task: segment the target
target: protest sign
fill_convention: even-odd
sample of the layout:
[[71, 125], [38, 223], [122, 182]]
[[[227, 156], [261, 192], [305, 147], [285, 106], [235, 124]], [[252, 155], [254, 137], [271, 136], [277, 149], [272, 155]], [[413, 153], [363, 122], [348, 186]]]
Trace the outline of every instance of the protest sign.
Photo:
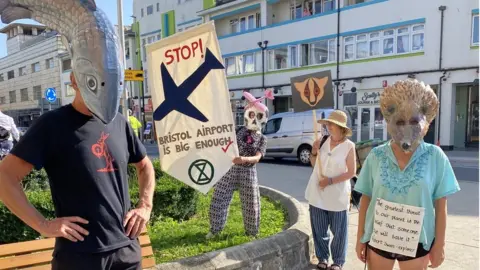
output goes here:
[[291, 78], [292, 95], [293, 107], [295, 112], [301, 112], [323, 108], [333, 108], [334, 106], [333, 89], [331, 75], [331, 71], [329, 70], [323, 71]]
[[417, 249], [421, 234], [424, 215], [424, 208], [395, 203], [381, 199], [377, 199], [375, 207], [374, 224], [373, 231], [370, 242], [370, 245], [381, 250], [412, 257], [416, 256]]
[[152, 91], [155, 127], [160, 155], [160, 163], [163, 170], [170, 175], [205, 194], [232, 167], [232, 159], [239, 155], [236, 139], [234, 119], [232, 114], [226, 77], [217, 37], [213, 21], [209, 22], [154, 43], [147, 46], [147, 60], [149, 69], [148, 80], [149, 87]]
[[[325, 108], [333, 108], [334, 106], [333, 91], [331, 75], [330, 69], [325, 71], [308, 74], [291, 78], [292, 97], [294, 112], [302, 112], [312, 110], [314, 133], [314, 139], [318, 141], [318, 129], [316, 109]], [[322, 175], [322, 167], [319, 154], [317, 158], [319, 174]]]

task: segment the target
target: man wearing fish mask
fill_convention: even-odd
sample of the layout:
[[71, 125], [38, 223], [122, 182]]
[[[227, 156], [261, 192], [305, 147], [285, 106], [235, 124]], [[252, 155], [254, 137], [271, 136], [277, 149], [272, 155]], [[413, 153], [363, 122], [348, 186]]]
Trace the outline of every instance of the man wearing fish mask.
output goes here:
[[[22, 18], [32, 18], [60, 32], [66, 40], [66, 47], [71, 54], [73, 70], [71, 81], [76, 94], [73, 103], [43, 114], [33, 124], [7, 157], [0, 164], [0, 200], [20, 219], [43, 236], [56, 238], [52, 269], [90, 269], [141, 269], [141, 249], [137, 238], [150, 218], [155, 183], [153, 166], [146, 154], [145, 148], [133, 131], [124, 116], [117, 114], [120, 96], [123, 91], [123, 66], [120, 62], [119, 45], [115, 30], [102, 11], [96, 8], [94, 0], [48, 0], [36, 1], [0, 0], [0, 13], [3, 24]], [[48, 220], [29, 203], [20, 183], [33, 168], [39, 170], [44, 168], [48, 176], [57, 219]], [[130, 205], [127, 164], [135, 164], [138, 176], [140, 199], [136, 209]]]
[[[439, 103], [435, 94], [430, 86], [416, 80], [400, 80], [393, 85], [385, 88], [380, 99], [380, 107], [387, 124], [388, 131], [392, 138], [388, 143], [372, 149], [363, 166], [354, 189], [362, 194], [360, 205], [356, 250], [358, 258], [368, 265], [368, 269], [377, 270], [393, 269], [396, 259], [399, 263], [400, 269], [420, 269], [435, 268], [441, 265], [445, 257], [444, 253], [447, 212], [447, 204], [446, 197], [460, 190], [459, 186], [448, 158], [440, 148], [432, 144], [425, 143], [423, 139], [438, 110]], [[395, 235], [404, 239], [402, 244], [391, 242]], [[391, 224], [385, 228], [380, 221], [385, 216]], [[409, 223], [415, 216], [419, 216], [417, 222]], [[401, 213], [419, 213], [408, 215], [404, 217]], [[385, 241], [382, 245], [380, 240]], [[381, 237], [387, 235], [386, 239]]]

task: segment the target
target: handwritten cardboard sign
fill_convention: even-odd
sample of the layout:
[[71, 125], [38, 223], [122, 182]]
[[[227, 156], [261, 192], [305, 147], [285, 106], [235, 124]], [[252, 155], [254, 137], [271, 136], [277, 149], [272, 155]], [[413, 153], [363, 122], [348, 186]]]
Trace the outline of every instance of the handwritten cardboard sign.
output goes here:
[[373, 232], [369, 244], [374, 247], [385, 251], [412, 257], [415, 257], [421, 233], [424, 215], [424, 208], [389, 202], [382, 199], [377, 199], [375, 209], [375, 215]]

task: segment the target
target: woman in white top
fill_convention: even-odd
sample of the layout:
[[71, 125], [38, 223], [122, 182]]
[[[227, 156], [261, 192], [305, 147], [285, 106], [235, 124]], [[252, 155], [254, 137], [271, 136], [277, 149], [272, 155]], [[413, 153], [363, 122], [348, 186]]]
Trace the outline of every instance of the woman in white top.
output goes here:
[[327, 119], [318, 120], [318, 123], [326, 125], [330, 135], [328, 137], [320, 148], [321, 140], [314, 141], [311, 157], [311, 163], [314, 168], [305, 193], [305, 196], [310, 206], [310, 216], [316, 254], [319, 261], [318, 269], [328, 269], [328, 261], [330, 256], [329, 247], [329, 228], [333, 235], [331, 246], [333, 264], [329, 268], [333, 270], [341, 270], [345, 262], [346, 257], [348, 234], [347, 236], [348, 218], [348, 211], [350, 203], [350, 196], [351, 188], [349, 180], [355, 175], [356, 164], [355, 153], [355, 144], [346, 138], [352, 135], [351, 129], [347, 127], [347, 117], [345, 113], [336, 109], [331, 113]]

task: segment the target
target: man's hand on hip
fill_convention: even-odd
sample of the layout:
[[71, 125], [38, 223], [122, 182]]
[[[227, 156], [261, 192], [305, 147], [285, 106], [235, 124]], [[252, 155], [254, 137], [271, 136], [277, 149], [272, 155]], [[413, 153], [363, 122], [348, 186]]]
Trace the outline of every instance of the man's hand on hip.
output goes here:
[[151, 209], [146, 207], [139, 207], [128, 212], [124, 220], [124, 227], [127, 226], [126, 229], [126, 235], [130, 237], [131, 238], [137, 238], [148, 221], [149, 221], [151, 213]]
[[63, 217], [61, 218], [57, 218], [52, 220], [48, 220], [44, 222], [40, 232], [42, 236], [49, 237], [63, 237], [71, 241], [76, 242], [79, 240], [83, 242], [84, 238], [82, 235], [88, 236], [89, 232], [77, 224], [78, 223], [88, 224], [88, 221], [79, 217]]

